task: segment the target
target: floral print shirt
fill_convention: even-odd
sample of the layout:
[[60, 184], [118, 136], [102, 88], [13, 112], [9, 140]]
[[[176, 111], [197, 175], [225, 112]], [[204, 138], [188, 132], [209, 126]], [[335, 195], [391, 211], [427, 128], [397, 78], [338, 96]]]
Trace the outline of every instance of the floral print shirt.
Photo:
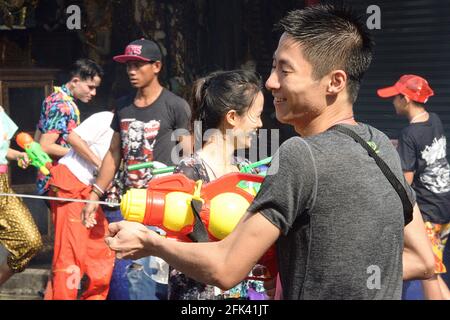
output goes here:
[[[41, 111], [40, 118], [37, 128], [39, 129], [42, 134], [47, 133], [55, 133], [59, 135], [58, 139], [56, 141], [57, 144], [63, 147], [70, 148], [67, 139], [70, 132], [80, 124], [80, 113], [78, 108], [74, 101], [74, 97], [68, 88], [64, 85], [60, 87], [54, 87], [54, 92], [44, 100]], [[48, 189], [48, 183], [49, 177], [44, 175], [38, 170], [37, 179], [37, 190], [38, 194], [44, 194]], [[54, 161], [54, 165], [58, 162]]]

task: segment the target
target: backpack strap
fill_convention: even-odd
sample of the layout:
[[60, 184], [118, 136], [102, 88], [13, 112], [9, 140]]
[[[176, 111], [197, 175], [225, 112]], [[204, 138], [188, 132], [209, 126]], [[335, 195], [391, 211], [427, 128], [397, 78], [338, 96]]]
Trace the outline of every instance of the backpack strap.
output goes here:
[[388, 180], [399, 196], [402, 202], [403, 206], [404, 224], [406, 225], [412, 221], [413, 217], [413, 207], [410, 201], [405, 188], [403, 185], [391, 170], [384, 160], [378, 156], [372, 147], [357, 134], [352, 130], [344, 126], [340, 125], [336, 125], [332, 127], [331, 126], [330, 130], [335, 130], [349, 136], [362, 146], [375, 161], [378, 166], [382, 172]]

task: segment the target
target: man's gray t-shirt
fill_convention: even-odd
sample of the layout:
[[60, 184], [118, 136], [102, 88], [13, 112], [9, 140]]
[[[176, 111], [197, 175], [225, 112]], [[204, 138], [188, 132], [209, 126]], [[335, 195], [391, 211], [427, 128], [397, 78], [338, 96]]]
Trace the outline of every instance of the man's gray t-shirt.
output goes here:
[[[366, 150], [349, 136], [336, 131], [331, 130], [315, 136], [306, 138], [294, 137], [282, 144], [274, 158], [260, 191], [249, 209], [250, 212], [260, 212], [281, 230], [282, 234], [277, 242], [278, 260], [284, 299], [400, 299], [402, 290], [402, 260], [404, 221], [402, 203], [398, 195]], [[414, 202], [414, 193], [405, 180], [401, 169], [399, 157], [394, 147], [386, 136], [376, 129], [364, 124], [356, 126], [347, 126], [376, 148], [377, 153], [387, 164], [404, 185], [412, 202]]]

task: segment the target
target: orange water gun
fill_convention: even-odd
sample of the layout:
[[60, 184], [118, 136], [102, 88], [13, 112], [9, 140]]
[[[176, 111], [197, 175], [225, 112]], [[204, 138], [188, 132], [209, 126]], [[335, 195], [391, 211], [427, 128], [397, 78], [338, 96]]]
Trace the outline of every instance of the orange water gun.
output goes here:
[[[37, 167], [44, 175], [49, 175], [51, 171], [49, 171], [52, 167], [52, 159], [44, 152], [39, 144], [33, 140], [33, 139], [28, 133], [22, 132], [17, 135], [16, 140], [17, 144], [25, 151], [33, 166]], [[20, 162], [24, 160], [19, 160], [18, 164], [21, 168], [25, 166]]]

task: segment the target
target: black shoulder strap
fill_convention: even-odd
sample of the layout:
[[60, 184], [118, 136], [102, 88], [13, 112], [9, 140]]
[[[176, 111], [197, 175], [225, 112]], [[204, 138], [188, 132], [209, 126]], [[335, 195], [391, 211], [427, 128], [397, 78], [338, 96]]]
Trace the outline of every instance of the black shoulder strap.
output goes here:
[[193, 211], [194, 217], [194, 221], [193, 230], [190, 234], [186, 235], [194, 242], [209, 242], [209, 238], [208, 233], [200, 215], [201, 209], [202, 211], [203, 204], [200, 200], [192, 199], [191, 206]]
[[340, 125], [336, 125], [329, 129], [331, 130], [335, 130], [347, 135], [351, 137], [362, 146], [375, 161], [378, 166], [389, 181], [398, 194], [401, 200], [403, 205], [403, 210], [405, 226], [406, 225], [413, 220], [413, 208], [406, 191], [403, 185], [393, 173], [387, 164], [376, 153], [369, 145], [368, 143], [364, 141], [361, 137], [352, 130], [344, 126]]

